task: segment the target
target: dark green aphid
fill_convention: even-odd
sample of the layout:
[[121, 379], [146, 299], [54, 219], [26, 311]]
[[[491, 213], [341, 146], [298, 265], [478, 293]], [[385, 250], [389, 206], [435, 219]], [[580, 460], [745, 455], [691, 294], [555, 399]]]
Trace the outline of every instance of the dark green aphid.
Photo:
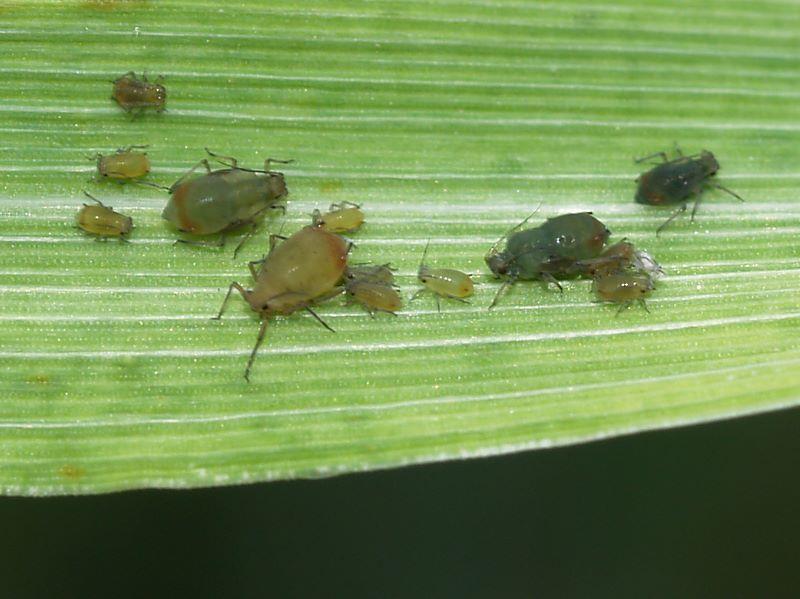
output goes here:
[[720, 189], [742, 201], [745, 201], [733, 191], [717, 183], [712, 183], [708, 180], [716, 174], [720, 166], [714, 155], [710, 151], [704, 150], [699, 154], [691, 156], [683, 156], [678, 149], [679, 156], [671, 161], [663, 151], [637, 160], [638, 163], [660, 156], [663, 162], [638, 177], [635, 199], [636, 203], [658, 206], [682, 204], [657, 230], [657, 235], [673, 220], [686, 210], [690, 198], [695, 198], [690, 220], [693, 221], [705, 187], [712, 187]]
[[[540, 280], [553, 283], [560, 288], [557, 279], [575, 275], [571, 267], [578, 261], [596, 257], [600, 254], [610, 234], [609, 230], [589, 212], [562, 215], [549, 219], [538, 227], [517, 231], [530, 217], [530, 216], [495, 243], [485, 258], [487, 264], [496, 277], [506, 279], [490, 307], [495, 305], [503, 291], [518, 280]], [[498, 245], [507, 238], [506, 246], [503, 251], [497, 251]]]

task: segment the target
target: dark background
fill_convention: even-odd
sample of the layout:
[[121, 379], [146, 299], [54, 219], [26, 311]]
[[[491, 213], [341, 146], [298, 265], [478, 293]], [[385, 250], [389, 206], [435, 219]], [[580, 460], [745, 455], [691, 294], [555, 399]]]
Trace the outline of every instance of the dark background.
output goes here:
[[800, 447], [800, 409], [701, 426], [638, 435], [574, 447], [333, 478], [192, 491], [144, 491], [92, 497], [0, 500], [0, 519], [4, 531], [0, 552], [0, 594], [4, 597], [173, 596], [214, 597], [532, 597], [778, 597], [798, 596], [800, 493], [797, 464]]

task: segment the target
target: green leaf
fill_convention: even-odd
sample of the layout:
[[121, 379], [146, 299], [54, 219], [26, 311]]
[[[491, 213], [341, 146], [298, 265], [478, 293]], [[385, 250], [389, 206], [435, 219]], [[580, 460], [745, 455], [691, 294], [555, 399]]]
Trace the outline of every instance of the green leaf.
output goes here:
[[[797, 192], [800, 156], [800, 67], [796, 34], [800, 18], [792, 3], [713, 2], [414, 2], [392, 0], [291, 3], [98, 1], [13, 3], [0, 10], [2, 167], [0, 251], [0, 490], [7, 494], [94, 493], [141, 487], [187, 487], [315, 476], [547, 447], [793, 406], [800, 400], [800, 262]], [[296, 159], [285, 170], [291, 194], [287, 215], [266, 227], [290, 233], [307, 223], [312, 209], [345, 200], [361, 203], [369, 221], [354, 237], [353, 261], [392, 262], [406, 298], [418, 288], [414, 273], [428, 238], [430, 264], [476, 272], [476, 295], [469, 305], [420, 297], [395, 316], [368, 314], [337, 299], [319, 307], [319, 314], [338, 331], [332, 335], [303, 313], [273, 320], [248, 385], [241, 376], [258, 329], [258, 318], [236, 297], [223, 321], [211, 321], [231, 280], [248, 283], [246, 263], [264, 253], [266, 235], [250, 242], [242, 256], [232, 260], [232, 243], [223, 251], [172, 245], [177, 234], [159, 217], [167, 195], [157, 189], [90, 182], [93, 154], [132, 144], [150, 144], [151, 180], [167, 186], [202, 157], [205, 145], [257, 169], [266, 157]], [[482, 261], [495, 239], [541, 204], [535, 219], [591, 209], [612, 231], [654, 254], [668, 273], [649, 302], [650, 312], [594, 304], [587, 281], [566, 281], [563, 295], [538, 283], [519, 283], [491, 313], [487, 307], [498, 288]], [[718, 190], [705, 193], [695, 223], [684, 216], [658, 238], [654, 231], [670, 212], [634, 204], [635, 157], [672, 148], [676, 141], [688, 152], [711, 149], [723, 164], [718, 180], [747, 199], [744, 205]], [[130, 70], [166, 76], [168, 112], [131, 119], [110, 100], [111, 80]], [[136, 227], [129, 243], [94, 242], [73, 228], [83, 189], [134, 218]]]

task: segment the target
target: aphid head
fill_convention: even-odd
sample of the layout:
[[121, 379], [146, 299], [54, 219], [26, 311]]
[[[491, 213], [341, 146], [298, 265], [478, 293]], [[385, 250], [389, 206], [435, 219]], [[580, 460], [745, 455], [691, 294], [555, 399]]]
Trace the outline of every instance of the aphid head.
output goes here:
[[703, 166], [705, 171], [709, 176], [715, 174], [719, 170], [720, 166], [715, 157], [710, 151], [704, 150], [703, 149], [698, 160]]
[[507, 275], [509, 272], [509, 267], [511, 263], [511, 258], [507, 252], [491, 252], [485, 256], [485, 261], [487, 265], [496, 277], [501, 277]]
[[123, 220], [122, 224], [120, 228], [120, 235], [125, 236], [129, 234], [133, 228], [133, 222], [131, 217], [126, 216]]

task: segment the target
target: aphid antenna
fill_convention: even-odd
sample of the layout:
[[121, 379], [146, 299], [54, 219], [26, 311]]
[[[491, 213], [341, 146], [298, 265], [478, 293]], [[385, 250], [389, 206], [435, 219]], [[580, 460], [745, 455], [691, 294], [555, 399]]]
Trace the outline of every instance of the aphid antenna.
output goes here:
[[103, 207], [105, 207], [105, 205], [99, 200], [93, 196], [87, 191], [83, 189], [83, 193], [89, 198], [94, 201], [98, 204]]
[[504, 233], [495, 243], [490, 250], [487, 255], [493, 255], [497, 253], [497, 248], [501, 242], [507, 238], [510, 234], [523, 226], [541, 209], [542, 203], [540, 202], [536, 209], [523, 220], [519, 223]]
[[424, 267], [425, 260], [430, 243], [430, 237], [426, 243], [420, 263], [418, 269], [418, 276], [422, 276], [422, 274], [425, 270], [425, 265]]

